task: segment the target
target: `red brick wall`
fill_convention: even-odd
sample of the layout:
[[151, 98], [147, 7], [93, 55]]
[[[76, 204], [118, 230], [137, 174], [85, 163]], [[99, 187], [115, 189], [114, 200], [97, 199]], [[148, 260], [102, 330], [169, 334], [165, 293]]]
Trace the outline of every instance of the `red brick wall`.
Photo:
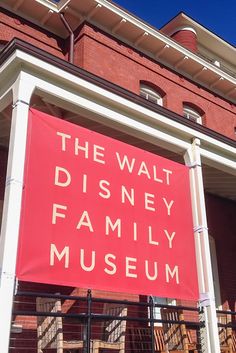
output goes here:
[[232, 311], [236, 311], [236, 270], [235, 266], [236, 246], [235, 236], [236, 224], [236, 203], [213, 195], [206, 195], [206, 202], [209, 234], [215, 239], [219, 276], [221, 291], [221, 300], [225, 308], [229, 307]]
[[[161, 88], [166, 94], [166, 98], [165, 103], [167, 108], [177, 113], [182, 115], [183, 107], [183, 102], [192, 102], [205, 112], [203, 119], [204, 125], [233, 139], [235, 139], [234, 129], [236, 125], [236, 107], [228, 102], [219, 97], [196, 85], [192, 82], [171, 71], [154, 61], [153, 61], [126, 45], [87, 24], [82, 29], [75, 46], [76, 48], [75, 63], [87, 70], [127, 89], [139, 95], [139, 84], [141, 80], [150, 82]], [[81, 54], [81, 47], [83, 51]]]
[[65, 58], [64, 47], [64, 41], [58, 37], [49, 32], [43, 30], [38, 27], [14, 14], [4, 10], [0, 8], [0, 41], [4, 41], [8, 42], [14, 38], [18, 38], [23, 40], [40, 48], [52, 54], [64, 59]]

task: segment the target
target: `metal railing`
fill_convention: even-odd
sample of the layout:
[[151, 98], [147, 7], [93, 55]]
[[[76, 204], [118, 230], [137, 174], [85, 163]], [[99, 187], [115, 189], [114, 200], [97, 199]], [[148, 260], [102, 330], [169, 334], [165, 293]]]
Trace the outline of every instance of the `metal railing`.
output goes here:
[[[118, 350], [123, 353], [154, 353], [168, 349], [167, 344], [168, 338], [168, 330], [176, 331], [183, 326], [186, 333], [179, 331], [180, 341], [175, 350], [183, 351], [183, 342], [180, 340], [188, 340], [195, 350], [201, 352], [200, 328], [204, 327], [204, 323], [199, 321], [199, 316], [200, 312], [198, 308], [185, 306], [173, 306], [156, 304], [151, 296], [148, 302], [106, 299], [93, 297], [89, 289], [86, 297], [35, 292], [30, 292], [20, 291], [16, 294], [13, 307], [12, 326], [12, 330], [10, 340], [10, 353], [23, 353], [38, 352], [39, 341], [42, 340], [42, 329], [40, 337], [39, 330], [39, 322], [44, 322], [47, 318], [47, 335], [50, 327], [59, 317], [62, 326], [57, 326], [57, 330], [56, 334], [63, 333], [63, 337], [62, 341], [77, 348], [73, 352], [96, 353], [101, 349], [109, 350], [121, 348]], [[42, 298], [51, 302], [60, 302], [60, 310], [48, 310], [39, 311], [36, 304], [37, 298]], [[159, 308], [161, 313], [173, 311], [182, 313], [186, 319], [182, 320], [179, 316], [173, 317], [165, 317], [157, 318], [155, 315], [156, 308]], [[123, 308], [127, 309], [114, 312], [104, 311], [104, 307]], [[123, 346], [118, 346], [119, 340], [118, 329], [121, 323], [125, 323], [120, 335]], [[56, 342], [59, 338], [54, 339], [51, 335], [52, 347], [56, 353], [55, 346]], [[114, 332], [117, 338], [111, 338]]]
[[222, 310], [217, 310], [217, 315], [219, 331], [219, 336], [221, 349], [224, 350], [231, 352], [236, 352], [236, 311]]

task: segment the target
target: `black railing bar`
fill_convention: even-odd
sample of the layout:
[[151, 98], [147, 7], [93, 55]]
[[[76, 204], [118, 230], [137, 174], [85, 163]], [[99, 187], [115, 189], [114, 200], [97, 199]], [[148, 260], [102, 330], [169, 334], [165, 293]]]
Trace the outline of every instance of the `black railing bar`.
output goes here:
[[20, 311], [14, 310], [13, 312], [13, 316], [16, 315], [23, 316], [27, 316], [46, 317], [59, 317], [66, 318], [66, 317], [70, 318], [74, 318], [87, 319], [88, 315], [87, 313], [83, 313], [79, 314], [75, 313], [70, 313], [52, 312], [44, 312], [26, 311]]
[[[86, 296], [81, 297], [83, 296], [66, 295], [49, 293], [35, 292], [19, 291], [14, 295], [16, 296], [20, 296], [39, 297], [54, 298], [71, 300], [78, 301], [82, 301], [87, 302], [88, 300]], [[122, 300], [108, 299], [92, 297], [92, 299], [91, 297], [92, 302], [113, 303], [121, 304], [136, 305], [143, 305], [147, 306], [149, 304], [144, 302], [143, 303], [139, 302], [135, 302], [126, 300]]]
[[229, 327], [232, 328], [236, 328], [236, 323], [234, 323], [230, 322], [226, 324], [218, 323], [218, 327], [227, 327], [225, 328]]
[[20, 337], [19, 338], [20, 334], [16, 334], [19, 336], [17, 337], [10, 337], [10, 341], [12, 341], [12, 344], [17, 341], [17, 342], [21, 342], [26, 341], [27, 343], [30, 342], [35, 342], [35, 337], [29, 338]]
[[101, 321], [106, 320], [133, 321], [161, 323], [180, 324], [182, 324], [201, 327], [205, 325], [202, 323], [190, 321], [167, 320], [160, 319], [140, 318], [125, 316], [116, 316], [91, 313], [89, 316], [87, 313], [82, 314], [72, 313], [50, 312], [43, 312], [27, 311], [21, 312], [23, 311], [15, 311], [14, 310], [13, 315], [28, 316], [36, 316], [42, 317], [40, 316], [69, 318], [78, 319], [85, 319], [89, 318]]
[[[108, 315], [97, 313], [91, 313], [90, 315], [86, 313], [70, 313], [54, 312], [24, 311], [13, 311], [13, 315], [24, 316], [49, 317], [78, 318], [82, 319], [92, 317], [90, 318], [95, 319], [101, 321], [108, 321], [112, 320], [123, 321], [123, 320], [128, 321], [135, 321], [137, 320], [142, 321], [153, 322], [162, 323], [160, 322], [169, 323], [190, 323], [190, 322], [191, 321], [175, 320], [167, 320], [157, 319], [143, 318], [139, 318], [128, 316], [120, 316]], [[191, 323], [198, 324], [196, 321], [192, 322]]]
[[191, 326], [203, 327], [205, 326], [204, 322], [189, 321], [177, 320], [169, 320], [159, 319], [143, 318], [139, 318], [126, 316], [122, 317], [118, 316], [119, 317], [110, 316], [106, 316], [98, 314], [94, 314], [93, 317], [93, 319], [102, 320], [118, 320], [123, 321], [121, 320], [130, 321], [135, 321], [151, 323], [160, 323], [179, 324], [183, 324]]
[[14, 299], [14, 303], [17, 304], [25, 304], [34, 305], [35, 303], [35, 302], [31, 300], [32, 301], [28, 301], [30, 300], [30, 298], [27, 300], [23, 300], [17, 299], [19, 300]]
[[78, 296], [62, 295], [57, 293], [57, 294], [50, 293], [34, 292], [28, 292], [20, 291], [16, 293], [15, 296], [20, 296], [37, 297], [47, 298], [64, 299], [69, 300], [82, 301], [87, 302], [87, 297]]
[[119, 304], [123, 305], [138, 306], [142, 306], [147, 307], [150, 305], [146, 302], [138, 302], [126, 300], [120, 300], [112, 299], [108, 299], [92, 297], [92, 302], [97, 303], [104, 303]]
[[154, 304], [154, 307], [162, 308], [166, 308], [175, 309], [178, 311], [178, 310], [193, 311], [200, 312], [200, 309], [195, 307], [181, 306], [182, 305], [177, 306], [173, 305], [161, 304]]
[[[177, 320], [171, 320], [157, 319], [153, 319], [154, 324], [155, 323], [174, 324], [181, 324], [179, 325], [183, 324], [188, 326], [203, 327], [206, 325], [202, 322], [189, 321]], [[149, 318], [149, 322], [151, 321]]]
[[[108, 299], [98, 298], [92, 298], [92, 302], [109, 303], [114, 303], [128, 305], [141, 306], [149, 308], [153, 307], [152, 306], [150, 303], [146, 302], [136, 302], [125, 300], [126, 301]], [[196, 307], [192, 307], [177, 305], [179, 306], [173, 305], [163, 304], [155, 303], [154, 306], [156, 308], [170, 308], [178, 310], [193, 311], [200, 312], [201, 310], [201, 309]]]
[[151, 336], [151, 349], [152, 353], [154, 353], [155, 349], [154, 336], [154, 320], [153, 322], [154, 316], [154, 301], [153, 296], [151, 296], [149, 297], [150, 311], [149, 309], [150, 315], [150, 320]]
[[34, 353], [35, 351], [35, 347], [19, 347], [9, 346], [9, 350], [10, 349], [16, 352], [19, 352], [19, 349], [21, 351], [22, 350], [26, 351], [27, 348], [27, 351], [32, 350]]
[[[64, 299], [78, 301], [82, 301], [87, 302], [88, 300], [86, 296], [83, 297], [79, 296], [64, 295], [58, 294], [49, 293], [35, 292], [19, 291], [14, 295], [16, 296], [20, 296], [39, 297], [49, 298]], [[93, 297], [91, 298], [92, 302], [105, 303], [123, 304], [128, 305], [148, 306], [150, 305], [146, 302], [137, 302], [125, 300], [121, 300], [109, 299], [99, 298]]]
[[170, 320], [145, 318], [139, 318], [127, 316], [114, 316], [98, 314], [93, 314], [92, 317], [93, 319], [102, 320], [116, 320], [123, 321], [121, 320], [130, 321], [134, 321], [147, 322], [151, 324], [152, 322], [155, 323], [162, 323], [179, 324], [183, 324], [188, 325], [197, 326], [201, 327], [204, 326], [204, 323], [193, 321], [174, 320]]
[[215, 311], [219, 314], [223, 314], [236, 315], [236, 311], [221, 310], [217, 310]]
[[91, 333], [91, 317], [92, 311], [91, 313], [92, 301], [92, 293], [90, 289], [89, 289], [87, 293], [88, 308], [87, 312], [88, 318], [86, 324], [87, 324], [86, 331], [87, 340], [86, 341], [86, 352], [89, 353], [90, 353], [90, 349]]
[[89, 315], [86, 313], [82, 313], [80, 314], [76, 313], [72, 313], [52, 312], [45, 312], [25, 311], [13, 311], [13, 315], [26, 316], [30, 316], [43, 317], [47, 316], [48, 317], [60, 317], [65, 318], [84, 319], [88, 319], [90, 316], [92, 319], [101, 320], [118, 320], [123, 321], [121, 320], [132, 321], [142, 321], [147, 322], [151, 320], [147, 318], [141, 318], [122, 316], [115, 316], [107, 315], [92, 313]]
[[108, 322], [109, 318], [112, 320], [128, 321], [133, 322], [131, 321], [140, 322], [146, 322], [144, 323], [150, 322], [150, 320], [149, 318], [131, 317], [130, 316], [116, 317], [112, 316], [112, 317], [105, 316], [101, 314], [93, 314], [92, 318], [95, 320], [100, 321], [107, 320]]
[[[76, 296], [47, 293], [35, 292], [30, 292], [20, 291], [16, 293], [16, 296], [43, 297], [50, 298], [64, 299], [77, 301], [81, 300], [82, 301], [87, 302], [87, 297]], [[151, 307], [150, 303], [146, 302], [137, 302], [125, 300], [122, 300], [108, 299], [92, 297], [91, 299], [92, 303], [95, 302], [106, 303], [110, 303], [126, 305], [142, 306], [147, 307]], [[178, 306], [163, 304], [159, 304], [155, 303], [153, 307], [164, 308], [172, 308], [178, 310], [195, 311], [199, 313], [200, 309], [195, 307], [182, 306]]]
[[22, 351], [25, 353], [26, 352], [33, 352], [33, 353], [37, 352], [37, 344], [35, 347], [33, 340], [32, 342], [28, 341], [27, 340], [24, 345], [24, 342], [25, 341], [19, 341], [19, 342], [21, 346], [19, 348], [19, 345], [17, 346], [15, 341], [13, 341], [12, 343], [11, 341], [11, 346], [9, 346], [9, 352], [14, 353], [12, 352], [18, 353]]
[[[125, 316], [115, 316], [107, 315], [92, 313], [89, 315], [86, 313], [79, 314], [77, 313], [71, 313], [51, 312], [45, 312], [25, 311], [13, 311], [13, 315], [26, 316], [30, 316], [43, 317], [47, 316], [48, 317], [60, 317], [65, 318], [82, 319], [87, 319], [91, 316], [91, 319], [95, 319], [100, 321], [105, 320], [120, 320], [120, 321], [124, 320], [129, 321], [133, 321], [150, 322], [150, 318], [140, 318]], [[83, 323], [87, 321], [83, 320]]]
[[[63, 299], [77, 301], [81, 301], [86, 302], [88, 301], [87, 297], [76, 296], [66, 295], [48, 293], [36, 292], [31, 292], [19, 291], [14, 295], [16, 296], [20, 296], [39, 297], [50, 298]], [[131, 305], [148, 306], [148, 303], [144, 302], [137, 302], [125, 300], [106, 299], [100, 298], [92, 297], [92, 302], [109, 303], [120, 304]]]

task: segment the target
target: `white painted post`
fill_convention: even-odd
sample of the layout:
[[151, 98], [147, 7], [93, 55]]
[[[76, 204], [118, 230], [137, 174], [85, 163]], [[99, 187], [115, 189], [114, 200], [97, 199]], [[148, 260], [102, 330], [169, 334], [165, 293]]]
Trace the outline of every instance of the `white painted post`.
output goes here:
[[206, 213], [203, 182], [201, 165], [200, 144], [200, 139], [194, 139], [191, 147], [185, 154], [185, 163], [190, 167], [190, 180], [192, 203], [196, 252], [200, 299], [200, 305], [203, 309], [203, 319], [205, 323], [205, 329], [201, 330], [202, 353], [220, 353], [220, 348], [217, 321], [214, 290], [212, 271], [208, 233]]
[[17, 254], [18, 237], [20, 217], [21, 207], [21, 201], [23, 185], [23, 178], [28, 118], [29, 103], [33, 90], [33, 83], [24, 76], [22, 72], [13, 86], [13, 107], [11, 129], [8, 162], [4, 202], [0, 243], [0, 311], [1, 315], [0, 326], [1, 337], [0, 342], [0, 353], [8, 353], [12, 311], [12, 306], [14, 295], [16, 258]]

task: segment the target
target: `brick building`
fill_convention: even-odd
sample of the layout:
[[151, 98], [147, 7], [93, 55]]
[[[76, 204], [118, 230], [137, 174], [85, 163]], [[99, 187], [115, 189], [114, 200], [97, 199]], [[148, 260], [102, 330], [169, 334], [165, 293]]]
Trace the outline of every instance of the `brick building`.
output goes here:
[[[199, 285], [199, 302], [203, 303], [206, 326], [205, 340], [207, 352], [219, 352], [219, 346], [216, 309], [232, 312], [230, 323], [234, 322], [236, 307], [236, 276], [234, 263], [236, 251], [235, 230], [236, 170], [235, 157], [236, 107], [235, 48], [183, 13], [178, 14], [159, 31], [108, 0], [64, 1], [2, 0], [0, 4], [0, 77], [1, 83], [0, 118], [0, 212], [2, 220], [1, 241], [1, 284], [0, 309], [7, 324], [0, 328], [6, 338], [0, 345], [2, 353], [7, 352], [15, 281], [15, 270], [20, 214], [27, 120], [29, 107], [116, 139], [189, 167], [192, 201], [192, 206]], [[53, 286], [19, 281], [17, 290], [85, 295], [85, 289]], [[100, 298], [127, 299], [138, 302], [144, 300], [143, 296], [94, 290], [93, 295]], [[197, 306], [197, 303], [179, 299], [175, 304]], [[170, 298], [155, 298], [162, 303], [170, 304]], [[23, 329], [29, 325], [24, 319]], [[6, 298], [11, 298], [6, 306]]]

